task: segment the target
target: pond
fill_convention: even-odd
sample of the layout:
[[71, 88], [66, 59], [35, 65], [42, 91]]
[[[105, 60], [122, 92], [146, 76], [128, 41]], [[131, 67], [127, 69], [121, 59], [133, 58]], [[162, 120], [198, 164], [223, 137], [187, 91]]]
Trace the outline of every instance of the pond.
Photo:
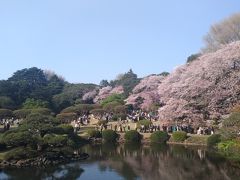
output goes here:
[[207, 150], [201, 147], [187, 147], [176, 145], [165, 146], [159, 145], [146, 146], [134, 145], [106, 145], [86, 145], [81, 151], [88, 153], [90, 157], [88, 160], [51, 167], [43, 168], [9, 169], [0, 171], [0, 179], [33, 180], [43, 179], [44, 180], [60, 179], [73, 180], [77, 179], [88, 180], [125, 180], [123, 179], [132, 180], [138, 179], [149, 180], [226, 180], [234, 180], [240, 179], [240, 170], [229, 162], [220, 157], [215, 153]]

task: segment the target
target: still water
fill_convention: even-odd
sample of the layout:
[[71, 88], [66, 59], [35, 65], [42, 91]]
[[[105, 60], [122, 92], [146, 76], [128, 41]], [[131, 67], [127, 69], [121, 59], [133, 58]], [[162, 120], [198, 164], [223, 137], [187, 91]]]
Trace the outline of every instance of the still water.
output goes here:
[[233, 165], [229, 162], [219, 157], [216, 153], [210, 152], [203, 148], [178, 146], [174, 145], [168, 146], [154, 145], [150, 146], [130, 145], [123, 145], [119, 146], [106, 144], [106, 145], [85, 146], [82, 150], [90, 155], [89, 160], [66, 164], [53, 167], [43, 168], [11, 169], [0, 171], [0, 179], [33, 180], [43, 179], [44, 180], [60, 179], [67, 180], [73, 180], [77, 179], [84, 180], [136, 180], [140, 179], [145, 180], [234, 180], [240, 179], [240, 169]]

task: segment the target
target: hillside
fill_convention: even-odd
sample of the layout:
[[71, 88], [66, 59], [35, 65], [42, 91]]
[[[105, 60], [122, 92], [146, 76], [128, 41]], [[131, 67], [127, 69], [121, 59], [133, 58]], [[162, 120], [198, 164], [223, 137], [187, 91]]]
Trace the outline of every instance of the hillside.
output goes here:
[[185, 120], [190, 120], [196, 122], [201, 122], [207, 120], [216, 120], [220, 119], [222, 115], [228, 114], [233, 106], [239, 103], [240, 99], [240, 41], [222, 47], [218, 51], [198, 56], [190, 62], [175, 69], [171, 74], [165, 73], [157, 75], [150, 75], [141, 79], [131, 70], [125, 74], [119, 75], [116, 79], [109, 82], [104, 80], [104, 85], [84, 84], [70, 84], [55, 74], [48, 73], [38, 68], [33, 68], [20, 70], [14, 73], [14, 75], [7, 80], [0, 81], [0, 108], [14, 109], [25, 108], [34, 103], [41, 107], [46, 107], [57, 113], [70, 106], [81, 104], [101, 103], [106, 98], [114, 94], [121, 94], [127, 104], [132, 104], [133, 107], [148, 110], [158, 109], [160, 120], [180, 121]]
[[205, 54], [193, 61], [178, 68], [167, 77], [159, 84], [158, 91], [161, 103], [163, 105], [159, 110], [160, 119], [165, 120], [188, 120], [199, 121], [211, 119], [218, 119], [223, 115], [228, 114], [231, 107], [239, 102], [240, 98], [240, 46], [240, 42], [238, 41], [225, 46], [213, 53]]

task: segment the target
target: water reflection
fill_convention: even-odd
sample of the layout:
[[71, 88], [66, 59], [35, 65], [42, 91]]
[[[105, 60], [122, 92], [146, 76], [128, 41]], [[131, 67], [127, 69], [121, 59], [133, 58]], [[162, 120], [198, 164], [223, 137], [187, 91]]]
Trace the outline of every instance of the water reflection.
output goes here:
[[108, 169], [108, 168], [116, 170], [120, 176], [130, 180], [133, 179], [141, 179], [152, 180], [156, 179], [171, 180], [191, 180], [193, 179], [198, 180], [206, 179], [211, 180], [234, 179], [238, 179], [240, 174], [240, 170], [231, 166], [224, 160], [216, 155], [208, 154], [207, 150], [202, 148], [178, 146], [162, 146], [157, 144], [153, 144], [149, 147], [144, 147], [137, 144], [133, 145], [126, 144], [121, 146], [112, 146], [108, 145], [90, 146], [86, 147], [85, 151], [89, 152], [92, 156], [89, 162], [98, 160], [100, 168]]
[[60, 179], [82, 179], [86, 180], [91, 179], [105, 180], [110, 179], [122, 179], [133, 180], [137, 179], [150, 180], [200, 180], [204, 179], [209, 180], [226, 180], [239, 179], [240, 175], [240, 170], [234, 167], [216, 154], [216, 153], [207, 151], [206, 149], [194, 147], [174, 146], [164, 146], [156, 144], [152, 144], [148, 146], [142, 146], [138, 144], [127, 144], [118, 146], [110, 144], [105, 144], [103, 145], [85, 146], [81, 151], [89, 153], [90, 157], [87, 161], [79, 162], [43, 169], [39, 169], [7, 170], [0, 172], [0, 179], [6, 178], [13, 179]]

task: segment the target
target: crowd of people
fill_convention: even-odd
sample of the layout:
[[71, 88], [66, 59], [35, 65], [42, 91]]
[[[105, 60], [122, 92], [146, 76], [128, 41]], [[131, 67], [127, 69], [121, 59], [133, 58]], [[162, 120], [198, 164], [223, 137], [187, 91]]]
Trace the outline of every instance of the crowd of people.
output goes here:
[[74, 131], [77, 132], [79, 131], [81, 126], [88, 125], [90, 123], [90, 119], [91, 119], [89, 116], [89, 114], [83, 114], [81, 117], [80, 115], [76, 121], [75, 119], [73, 123], [74, 125]]
[[[179, 124], [181, 123], [173, 124], [162, 124], [161, 121], [158, 121], [158, 114], [154, 112], [146, 112], [142, 110], [134, 110], [127, 113], [126, 119], [123, 119], [119, 118], [117, 122], [113, 123], [107, 123], [113, 121], [113, 114], [111, 113], [105, 113], [102, 117], [100, 121], [104, 121], [106, 122], [96, 126], [96, 129], [102, 131], [106, 129], [111, 129], [117, 132], [125, 132], [131, 130], [137, 130], [142, 133], [151, 133], [157, 131], [164, 131], [170, 133], [172, 133], [178, 131], [183, 131], [187, 133], [193, 134], [204, 135], [210, 135], [214, 134], [214, 128], [212, 127], [199, 127], [195, 128], [189, 123]], [[84, 126], [89, 124], [91, 119], [97, 117], [93, 117], [95, 116], [91, 114], [84, 114], [74, 121], [74, 127], [75, 131], [79, 131], [80, 127]], [[149, 121], [149, 125], [144, 125], [138, 124], [139, 121], [143, 119]]]
[[130, 111], [127, 115], [127, 120], [132, 120], [130, 121], [136, 122], [140, 120], [140, 119], [144, 119], [152, 121], [152, 120], [156, 121], [158, 120], [158, 116], [157, 113], [153, 112], [148, 112], [141, 110], [132, 110], [134, 111]]
[[[128, 112], [126, 116], [128, 118], [124, 119], [118, 119], [117, 123], [107, 123], [113, 121], [113, 113], [105, 113], [102, 117], [102, 122], [104, 119], [105, 123], [101, 124], [96, 127], [98, 130], [102, 131], [106, 129], [111, 129], [118, 132], [125, 132], [131, 130], [137, 130], [142, 133], [151, 133], [157, 131], [164, 131], [170, 133], [172, 133], [178, 131], [184, 131], [191, 134], [206, 135], [210, 135], [214, 134], [214, 128], [212, 127], [201, 127], [193, 128], [191, 124], [162, 124], [161, 121], [158, 121], [158, 116], [156, 112], [146, 112], [142, 110], [135, 110]], [[75, 120], [73, 121], [73, 125], [75, 132], [79, 131], [81, 126], [84, 126], [89, 124], [92, 118], [95, 118], [93, 114], [87, 113], [80, 116]], [[11, 126], [15, 125], [19, 125], [20, 121], [21, 120], [12, 118], [10, 119], [1, 119], [0, 122], [3, 127], [4, 132], [5, 131], [9, 130]], [[144, 125], [138, 124], [139, 121], [143, 119], [149, 121], [149, 125]]]
[[0, 120], [0, 123], [3, 127], [3, 131], [5, 131], [9, 130], [12, 126], [17, 125], [18, 126], [20, 122], [20, 120], [18, 119], [10, 118], [6, 119], [4, 118]]

